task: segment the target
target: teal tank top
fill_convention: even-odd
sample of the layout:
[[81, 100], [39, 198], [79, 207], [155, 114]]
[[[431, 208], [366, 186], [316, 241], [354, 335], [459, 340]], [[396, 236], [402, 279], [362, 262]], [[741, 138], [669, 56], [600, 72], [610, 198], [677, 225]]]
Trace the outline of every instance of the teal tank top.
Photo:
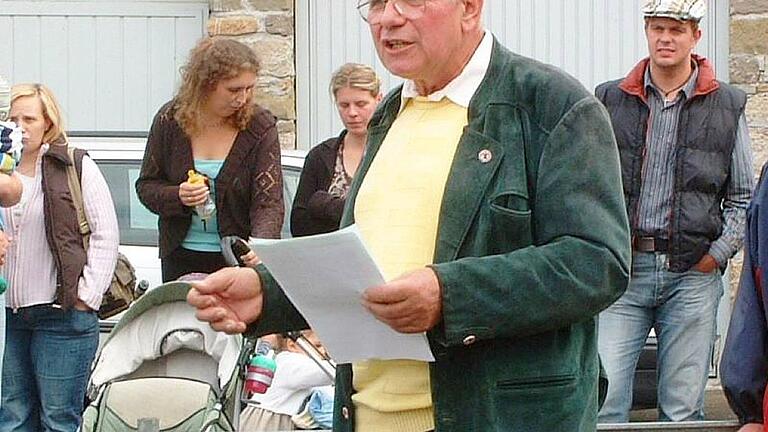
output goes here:
[[[185, 249], [202, 252], [221, 252], [220, 239], [218, 229], [217, 212], [215, 212], [205, 223], [197, 214], [193, 212], [191, 224], [182, 245]], [[220, 170], [224, 163], [224, 160], [204, 160], [196, 159], [194, 163], [196, 171], [208, 177], [211, 199], [216, 202], [215, 180], [218, 175]]]

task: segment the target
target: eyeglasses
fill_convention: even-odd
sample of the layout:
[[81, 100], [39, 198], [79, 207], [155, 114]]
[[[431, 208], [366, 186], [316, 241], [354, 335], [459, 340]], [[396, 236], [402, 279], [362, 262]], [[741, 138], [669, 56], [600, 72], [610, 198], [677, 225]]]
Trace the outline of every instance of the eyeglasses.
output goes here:
[[357, 8], [363, 20], [371, 24], [378, 24], [380, 21], [386, 7], [387, 3], [391, 3], [398, 14], [407, 19], [418, 19], [423, 13], [426, 6], [426, 0], [375, 0], [365, 1], [359, 0]]

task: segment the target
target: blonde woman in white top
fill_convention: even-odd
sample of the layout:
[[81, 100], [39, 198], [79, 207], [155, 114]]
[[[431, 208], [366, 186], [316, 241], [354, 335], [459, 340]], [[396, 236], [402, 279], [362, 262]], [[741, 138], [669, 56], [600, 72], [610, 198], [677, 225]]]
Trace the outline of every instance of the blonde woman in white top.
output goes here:
[[23, 128], [24, 149], [18, 169], [23, 183], [21, 203], [3, 211], [7, 231], [12, 238], [3, 272], [9, 283], [6, 299], [7, 325], [0, 408], [0, 430], [5, 432], [22, 431], [74, 431], [79, 426], [89, 370], [98, 345], [98, 319], [95, 312], [100, 306], [102, 296], [110, 284], [116, 261], [119, 236], [116, 215], [107, 184], [94, 162], [86, 156], [82, 161], [81, 181], [84, 209], [91, 231], [88, 249], [84, 249], [71, 196], [66, 182], [66, 167], [69, 163], [60, 109], [51, 91], [41, 84], [25, 84], [12, 87], [11, 119]]

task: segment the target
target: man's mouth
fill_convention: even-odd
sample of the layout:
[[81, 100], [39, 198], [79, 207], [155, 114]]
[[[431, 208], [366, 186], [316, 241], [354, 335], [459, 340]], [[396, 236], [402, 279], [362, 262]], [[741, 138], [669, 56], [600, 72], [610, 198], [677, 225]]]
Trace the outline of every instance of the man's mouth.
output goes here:
[[387, 40], [384, 42], [386, 49], [396, 50], [405, 48], [411, 45], [412, 45], [412, 43], [399, 40]]

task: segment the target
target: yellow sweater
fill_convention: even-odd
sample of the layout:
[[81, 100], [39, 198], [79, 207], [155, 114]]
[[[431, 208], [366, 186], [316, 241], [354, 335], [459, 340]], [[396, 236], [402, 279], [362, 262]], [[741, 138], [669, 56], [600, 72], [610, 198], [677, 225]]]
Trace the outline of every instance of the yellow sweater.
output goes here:
[[[423, 98], [410, 99], [390, 129], [365, 178], [357, 196], [354, 210], [355, 220], [365, 242], [382, 271], [385, 279], [389, 280], [432, 263], [437, 233], [439, 212], [448, 175], [463, 128], [467, 123], [467, 110], [445, 98], [438, 102], [431, 102]], [[434, 423], [430, 390], [428, 363], [404, 360], [372, 360], [353, 364], [356, 414], [356, 430], [363, 432], [419, 432], [434, 429]]]

